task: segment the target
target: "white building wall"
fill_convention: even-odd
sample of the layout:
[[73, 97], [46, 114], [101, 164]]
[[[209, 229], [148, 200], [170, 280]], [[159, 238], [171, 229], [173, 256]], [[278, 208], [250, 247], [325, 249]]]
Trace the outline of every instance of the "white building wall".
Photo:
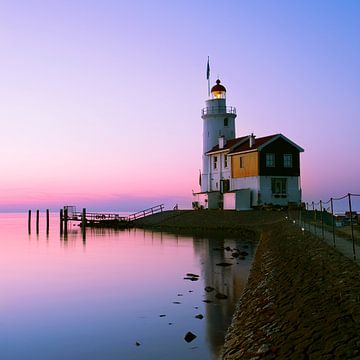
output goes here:
[[224, 210], [235, 210], [239, 211], [246, 210], [251, 210], [251, 196], [252, 192], [251, 189], [240, 189], [242, 190], [237, 190], [233, 192], [225, 193], [224, 192], [223, 199], [223, 206]]
[[260, 190], [260, 178], [257, 176], [253, 177], [233, 178], [232, 178], [230, 182], [230, 190], [250, 189], [251, 191], [251, 205], [253, 206], [257, 206], [258, 204], [258, 194]]
[[226, 210], [235, 210], [236, 208], [236, 194], [233, 192], [229, 193], [224, 193], [223, 196], [223, 209]]
[[[260, 200], [261, 204], [287, 205], [289, 202], [300, 203], [301, 201], [301, 194], [299, 177], [274, 176], [260, 176], [260, 185], [261, 189], [260, 194]], [[287, 197], [277, 197], [272, 194], [271, 181], [272, 178], [287, 178]]]
[[[209, 191], [220, 191], [220, 181], [223, 180], [230, 179], [231, 175], [230, 160], [228, 157], [228, 165], [229, 166], [225, 167], [225, 153], [217, 153], [219, 154], [207, 156], [210, 160], [210, 165], [209, 178], [210, 180]], [[217, 156], [217, 167], [218, 168], [214, 169], [214, 157]]]
[[210, 209], [218, 209], [222, 207], [222, 197], [220, 193], [221, 192], [212, 192], [208, 193], [208, 204], [207, 208]]
[[242, 189], [235, 192], [236, 194], [236, 210], [240, 211], [243, 210], [250, 210], [252, 205], [251, 204], [251, 200], [253, 191], [250, 189]]

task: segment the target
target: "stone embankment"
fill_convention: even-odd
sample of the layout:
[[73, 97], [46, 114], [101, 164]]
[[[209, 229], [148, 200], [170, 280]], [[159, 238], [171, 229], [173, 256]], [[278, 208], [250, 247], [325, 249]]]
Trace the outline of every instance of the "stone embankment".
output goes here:
[[226, 337], [223, 355], [224, 360], [248, 359], [360, 359], [360, 267], [317, 238], [286, 221], [282, 221], [277, 224], [263, 228], [257, 252], [246, 289], [241, 298]]
[[186, 231], [190, 233], [205, 231], [215, 231], [240, 232], [245, 228], [251, 227], [253, 231], [259, 231], [261, 226], [274, 223], [285, 218], [285, 213], [278, 211], [245, 211], [241, 212], [228, 210], [224, 211], [218, 210], [201, 210], [197, 211], [189, 210], [177, 210], [175, 211], [166, 211], [133, 221], [133, 225], [137, 227], [154, 228], [152, 229], [175, 231]]

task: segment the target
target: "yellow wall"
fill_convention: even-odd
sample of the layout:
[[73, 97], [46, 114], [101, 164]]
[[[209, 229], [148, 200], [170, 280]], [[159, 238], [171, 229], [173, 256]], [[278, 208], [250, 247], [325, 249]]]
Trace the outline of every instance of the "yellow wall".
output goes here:
[[[231, 157], [232, 178], [236, 178], [254, 176], [258, 176], [259, 174], [259, 154], [256, 150], [255, 152], [248, 153], [240, 155], [236, 155], [232, 156]], [[243, 168], [240, 168], [240, 157], [244, 158], [243, 159]]]

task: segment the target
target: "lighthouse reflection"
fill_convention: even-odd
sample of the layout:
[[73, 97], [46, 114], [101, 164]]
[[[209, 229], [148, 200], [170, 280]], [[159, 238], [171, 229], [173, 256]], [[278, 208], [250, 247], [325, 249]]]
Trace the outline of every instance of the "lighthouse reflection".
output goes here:
[[[203, 301], [203, 306], [199, 306], [199, 311], [203, 312], [204, 320], [205, 341], [214, 359], [219, 359], [227, 329], [230, 325], [236, 305], [246, 285], [249, 272], [256, 248], [256, 239], [233, 238], [218, 234], [205, 235], [200, 237], [184, 236], [179, 234], [139, 229], [116, 230], [107, 228], [94, 228], [86, 230], [90, 239], [118, 238], [120, 234], [129, 236], [138, 239], [142, 238], [147, 244], [151, 243], [151, 247], [159, 248], [168, 247], [182, 248], [187, 247], [192, 243], [195, 258], [197, 263], [196, 267], [200, 273], [200, 281], [193, 284], [200, 302]], [[65, 242], [65, 246], [74, 246], [78, 238], [83, 235], [80, 228], [74, 227], [69, 232]], [[82, 237], [84, 247], [86, 242]], [[154, 289], [157, 284], [153, 283]], [[151, 265], [147, 263], [148, 269]]]
[[[206, 335], [208, 343], [215, 358], [219, 357], [226, 333], [229, 326], [237, 303], [246, 285], [250, 267], [254, 256], [256, 243], [252, 240], [240, 239], [230, 239], [220, 235], [207, 238], [194, 238], [194, 247], [196, 254], [200, 260], [202, 275], [205, 287], [203, 291], [205, 303]], [[238, 257], [239, 252], [247, 255]], [[219, 298], [216, 296], [220, 294]]]

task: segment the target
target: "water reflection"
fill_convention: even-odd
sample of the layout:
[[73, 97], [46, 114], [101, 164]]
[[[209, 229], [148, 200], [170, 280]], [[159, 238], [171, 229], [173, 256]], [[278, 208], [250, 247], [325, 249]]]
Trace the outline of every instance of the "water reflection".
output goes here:
[[[233, 313], [237, 302], [246, 284], [247, 279], [252, 259], [254, 255], [254, 241], [249, 241], [237, 239], [231, 239], [220, 236], [215, 237], [203, 238], [194, 238], [194, 249], [200, 261], [205, 286], [214, 288], [216, 290], [209, 292], [204, 292], [204, 298], [213, 302], [206, 303], [206, 328], [208, 341], [214, 355], [219, 356], [224, 340], [225, 333], [230, 324]], [[249, 254], [245, 259], [239, 260], [231, 256], [235, 249], [245, 251]], [[226, 295], [228, 299], [216, 299], [216, 293], [220, 293]], [[230, 266], [222, 266], [216, 265], [223, 263], [234, 264]]]
[[[230, 322], [234, 307], [245, 285], [255, 245], [252, 241], [215, 235], [196, 237], [137, 229], [118, 230], [99, 228], [86, 229], [86, 238], [80, 227], [70, 224], [67, 234], [60, 234], [58, 221], [51, 221], [50, 230], [28, 235], [23, 215], [16, 218], [0, 216], [0, 261], [3, 268], [0, 277], [2, 296], [0, 311], [2, 322], [0, 329], [0, 358], [19, 359], [27, 358], [46, 359], [63, 359], [67, 358], [88, 359], [216, 359], [222, 346], [224, 334]], [[229, 248], [245, 250], [250, 254], [242, 260], [234, 259]], [[198, 336], [189, 344], [184, 341], [184, 336], [190, 330]], [[201, 275], [198, 281], [183, 280], [187, 272]], [[228, 299], [216, 299], [216, 292], [226, 295]], [[231, 267], [223, 267], [216, 265], [223, 262], [232, 263]], [[207, 285], [217, 289], [208, 293], [204, 289]], [[195, 319], [196, 314], [204, 314], [203, 320]], [[212, 300], [208, 304], [202, 300]]]

